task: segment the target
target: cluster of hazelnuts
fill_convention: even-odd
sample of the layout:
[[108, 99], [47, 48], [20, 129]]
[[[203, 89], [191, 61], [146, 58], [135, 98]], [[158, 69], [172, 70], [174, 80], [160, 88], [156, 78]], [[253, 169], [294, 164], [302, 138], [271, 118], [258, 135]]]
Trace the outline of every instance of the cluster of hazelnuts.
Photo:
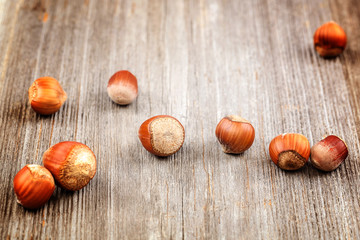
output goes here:
[[14, 189], [18, 202], [26, 208], [33, 209], [39, 208], [49, 200], [55, 189], [55, 179], [58, 186], [66, 190], [73, 191], [79, 190], [86, 186], [94, 176], [96, 172], [96, 157], [89, 147], [79, 142], [65, 141], [67, 142], [61, 142], [51, 147], [44, 153], [42, 158], [44, 166], [32, 164], [28, 164], [17, 173], [13, 181]]
[[[61, 188], [71, 191], [79, 190], [86, 186], [94, 176], [96, 172], [96, 157], [89, 147], [79, 142], [66, 141], [56, 144], [48, 149], [43, 156], [43, 166], [31, 164], [27, 165], [16, 174], [13, 183], [18, 202], [26, 208], [33, 209], [39, 208], [49, 200], [55, 189], [55, 181]], [[305, 136], [295, 133], [278, 135], [270, 142], [269, 149], [270, 156], [273, 162], [283, 170], [296, 170], [304, 166], [310, 157], [311, 163], [317, 168], [324, 171], [331, 171], [335, 169], [346, 159], [348, 152], [345, 142], [337, 136], [331, 135], [326, 137], [311, 148], [309, 142]], [[139, 128], [138, 136], [145, 149], [155, 155], [164, 157], [174, 154], [182, 147], [185, 137], [185, 130], [181, 123], [174, 117], [167, 115], [159, 115], [146, 120]], [[216, 127], [215, 134], [225, 153], [239, 154], [250, 148], [255, 138], [255, 130], [249, 121], [235, 115], [231, 115], [222, 119]], [[51, 77], [43, 77], [34, 81], [29, 90], [29, 101], [33, 110], [42, 115], [49, 115], [58, 111], [66, 100], [67, 95], [57, 80]], [[314, 35], [314, 43], [316, 51], [323, 57], [333, 57], [339, 55], [344, 49], [346, 45], [346, 36], [344, 30], [334, 22], [329, 22], [317, 29]], [[108, 95], [117, 104], [126, 105], [135, 100], [138, 94], [137, 78], [128, 71], [119, 71], [110, 78], [107, 88]]]

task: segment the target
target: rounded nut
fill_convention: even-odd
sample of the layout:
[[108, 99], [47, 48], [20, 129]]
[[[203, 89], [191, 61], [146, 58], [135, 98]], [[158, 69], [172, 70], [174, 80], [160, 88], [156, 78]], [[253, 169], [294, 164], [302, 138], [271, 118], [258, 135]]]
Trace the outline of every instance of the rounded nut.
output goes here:
[[333, 171], [347, 158], [348, 154], [348, 149], [346, 143], [340, 138], [334, 135], [330, 135], [315, 144], [311, 149], [310, 162], [318, 169], [325, 171]]
[[55, 179], [57, 184], [61, 187], [67, 190], [74, 191], [78, 190], [86, 186], [94, 176], [96, 172], [96, 158], [94, 154], [89, 147], [81, 143], [77, 142], [65, 141], [67, 142], [61, 142], [51, 147], [44, 153], [43, 158], [43, 163], [46, 168], [51, 172]]
[[137, 80], [135, 76], [131, 73], [129, 71], [123, 70], [115, 73], [110, 79], [108, 83], [107, 90], [109, 97], [116, 103], [121, 105], [125, 105], [129, 104], [135, 100], [138, 94], [138, 89]]
[[155, 116], [147, 120], [140, 126], [138, 135], [141, 142], [145, 149], [155, 155], [160, 156], [167, 156], [171, 155], [175, 153], [180, 149], [183, 144], [185, 137], [185, 132], [184, 128], [179, 121], [175, 118], [171, 116], [165, 115], [158, 115], [160, 116]]
[[58, 111], [66, 100], [67, 99], [67, 95], [57, 80], [51, 77], [41, 77], [33, 82], [33, 83], [29, 89], [28, 94], [29, 92], [29, 101], [33, 110], [38, 113], [44, 115], [49, 115], [54, 113]]
[[15, 193], [17, 197], [19, 203], [25, 207], [25, 208], [34, 209], [38, 208], [42, 206], [49, 200], [53, 193], [55, 189], [55, 185], [53, 177], [49, 171], [45, 168], [39, 165], [27, 165], [19, 171], [14, 178], [13, 183]]
[[254, 127], [250, 123], [250, 122], [244, 119], [239, 116], [234, 115], [230, 115], [222, 119], [218, 124], [215, 131], [216, 136], [219, 142], [222, 146], [224, 152], [229, 153], [238, 154], [243, 152], [250, 148], [254, 141], [255, 135], [255, 131]]
[[334, 57], [342, 53], [346, 47], [347, 41], [347, 37], [344, 30], [337, 24], [332, 21], [324, 24], [317, 29], [314, 35], [314, 45], [316, 50], [320, 56], [325, 57]]
[[310, 144], [307, 138], [301, 134], [293, 133], [286, 133], [288, 134], [283, 134], [276, 137], [270, 142], [269, 149], [270, 156], [272, 160], [276, 165], [282, 169], [287, 170], [295, 170], [299, 169], [305, 165], [308, 160], [310, 153]]

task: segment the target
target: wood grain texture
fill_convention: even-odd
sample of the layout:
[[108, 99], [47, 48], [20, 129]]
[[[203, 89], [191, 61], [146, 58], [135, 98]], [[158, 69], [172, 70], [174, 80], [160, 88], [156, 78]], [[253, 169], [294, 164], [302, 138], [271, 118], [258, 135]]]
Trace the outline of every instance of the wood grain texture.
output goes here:
[[[0, 169], [0, 239], [355, 239], [360, 238], [360, 163], [359, 159], [360, 113], [360, 30], [360, 6], [356, 0], [258, 0], [250, 1], [224, 0], [151, 1], [141, 0], [62, 0], [0, 0], [0, 157], [2, 165]], [[89, 146], [97, 156], [98, 164], [96, 176], [86, 188], [76, 192], [68, 192], [57, 188], [50, 201], [41, 210], [29, 211], [18, 205], [12, 187], [12, 181], [16, 173], [27, 163], [41, 164], [41, 156], [51, 145], [66, 140], [79, 141]], [[349, 157], [337, 170], [330, 173], [319, 172], [308, 163], [303, 169], [295, 172], [282, 171], [271, 162], [267, 148], [272, 138], [284, 132], [296, 132], [305, 134], [312, 145], [327, 134], [337, 134], [346, 140], [350, 153]], [[166, 158], [154, 157], [143, 148], [136, 135], [139, 127], [147, 118], [160, 114], [168, 114], [177, 118], [185, 127], [186, 137], [183, 148], [173, 156]], [[217, 122], [227, 114], [238, 114], [251, 121], [256, 130], [255, 143], [242, 155], [228, 155], [223, 153], [214, 133]], [[60, 111], [49, 117], [38, 116], [31, 108], [27, 99], [27, 89], [35, 79], [42, 76], [51, 76], [58, 79], [69, 97]], [[340, 57], [329, 60], [320, 58], [313, 49], [313, 34], [317, 27], [328, 20], [336, 20], [348, 33], [348, 47]], [[111, 102], [106, 91], [107, 82], [113, 73], [121, 69], [128, 69], [138, 77], [139, 97], [132, 105], [121, 107]]]

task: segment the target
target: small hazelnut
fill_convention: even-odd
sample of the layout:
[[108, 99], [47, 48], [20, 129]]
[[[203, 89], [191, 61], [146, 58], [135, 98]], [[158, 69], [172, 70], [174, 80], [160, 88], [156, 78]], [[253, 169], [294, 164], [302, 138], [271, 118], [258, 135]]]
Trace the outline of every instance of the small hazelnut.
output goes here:
[[115, 73], [110, 79], [108, 83], [107, 90], [109, 97], [116, 103], [121, 105], [125, 105], [129, 104], [134, 101], [138, 94], [138, 89], [137, 80], [135, 76], [131, 73], [129, 71], [123, 70]]
[[250, 122], [246, 120], [239, 116], [233, 115], [229, 115], [231, 116], [224, 117], [218, 124], [215, 131], [216, 136], [218, 140], [222, 146], [224, 152], [229, 153], [238, 154], [243, 152], [250, 148], [253, 143], [255, 136], [255, 131], [254, 127], [250, 123]]
[[74, 191], [78, 190], [86, 186], [94, 176], [96, 172], [96, 158], [94, 154], [89, 147], [81, 143], [77, 142], [65, 141], [67, 142], [61, 142], [51, 147], [44, 153], [43, 158], [43, 163], [46, 168], [51, 172], [55, 179], [57, 184], [61, 187], [67, 190]]
[[347, 37], [344, 30], [337, 24], [332, 21], [324, 24], [317, 29], [314, 35], [314, 45], [316, 50], [320, 56], [325, 57], [334, 57], [342, 53], [346, 46], [347, 41]]
[[184, 128], [180, 122], [175, 118], [171, 116], [165, 115], [158, 115], [160, 116], [155, 116], [147, 120], [140, 126], [138, 135], [141, 142], [145, 149], [151, 153], [158, 156], [167, 156], [171, 155], [175, 153], [180, 149], [183, 144], [185, 136]]
[[19, 171], [14, 178], [13, 183], [15, 193], [20, 204], [29, 209], [34, 209], [38, 208], [42, 206], [49, 200], [53, 193], [55, 189], [55, 185], [53, 177], [49, 171], [45, 168], [39, 165], [27, 165]]
[[340, 138], [334, 135], [330, 135], [315, 144], [311, 149], [310, 162], [318, 169], [325, 171], [333, 171], [347, 158], [348, 154], [348, 149], [346, 143]]
[[29, 92], [29, 101], [34, 111], [40, 114], [45, 115], [49, 115], [57, 112], [66, 100], [67, 96], [65, 92], [57, 80], [51, 77], [41, 77], [33, 82], [33, 83], [29, 89], [28, 94]]
[[286, 133], [288, 134], [283, 134], [276, 137], [270, 142], [269, 149], [270, 156], [272, 160], [276, 165], [282, 169], [287, 170], [295, 170], [299, 169], [305, 165], [308, 160], [310, 153], [310, 144], [307, 138], [301, 134], [293, 133]]

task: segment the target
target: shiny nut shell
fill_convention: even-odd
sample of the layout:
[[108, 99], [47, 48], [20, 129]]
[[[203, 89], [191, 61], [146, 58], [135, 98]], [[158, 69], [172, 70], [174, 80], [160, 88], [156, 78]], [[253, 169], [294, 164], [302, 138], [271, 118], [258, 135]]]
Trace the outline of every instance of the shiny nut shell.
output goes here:
[[29, 95], [29, 101], [34, 111], [40, 114], [44, 115], [48, 115], [57, 112], [66, 100], [67, 96], [65, 92], [57, 80], [51, 77], [43, 77], [34, 81], [28, 91]]
[[16, 175], [13, 181], [14, 191], [17, 197], [19, 203], [25, 207], [25, 208], [34, 209], [38, 208], [42, 206], [49, 200], [53, 193], [55, 189], [55, 185], [53, 177], [49, 171], [45, 168], [39, 165], [27, 165], [19, 171]]
[[123, 70], [115, 73], [110, 79], [108, 83], [107, 90], [109, 97], [116, 103], [121, 105], [125, 105], [129, 104], [134, 101], [138, 94], [138, 86], [136, 77], [130, 72], [125, 70]]
[[325, 57], [334, 57], [342, 53], [346, 46], [347, 42], [347, 37], [345, 31], [336, 23], [331, 21], [324, 24], [317, 29], [314, 35], [314, 45], [316, 50], [320, 56]]
[[94, 154], [88, 146], [78, 142], [74, 142], [68, 141], [66, 142], [61, 142], [53, 146], [46, 151], [43, 156], [43, 161], [44, 165], [53, 175], [58, 185], [63, 188], [67, 190], [74, 191], [78, 190], [86, 186], [94, 176], [96, 172], [96, 158]]
[[293, 133], [289, 133], [287, 134], [283, 134], [276, 137], [270, 142], [269, 149], [270, 156], [273, 162], [282, 169], [287, 170], [296, 170], [304, 166], [309, 158], [310, 152], [310, 144], [307, 138], [301, 134]]
[[230, 115], [222, 119], [218, 124], [215, 131], [216, 136], [218, 140], [222, 146], [224, 152], [229, 153], [238, 154], [243, 152], [250, 148], [254, 141], [255, 135], [255, 131], [254, 127], [250, 123], [250, 122], [244, 119], [239, 116], [234, 115]]
[[348, 149], [346, 143], [340, 138], [334, 135], [330, 135], [315, 144], [311, 149], [310, 162], [318, 169], [325, 171], [333, 171], [347, 158], [348, 154]]

